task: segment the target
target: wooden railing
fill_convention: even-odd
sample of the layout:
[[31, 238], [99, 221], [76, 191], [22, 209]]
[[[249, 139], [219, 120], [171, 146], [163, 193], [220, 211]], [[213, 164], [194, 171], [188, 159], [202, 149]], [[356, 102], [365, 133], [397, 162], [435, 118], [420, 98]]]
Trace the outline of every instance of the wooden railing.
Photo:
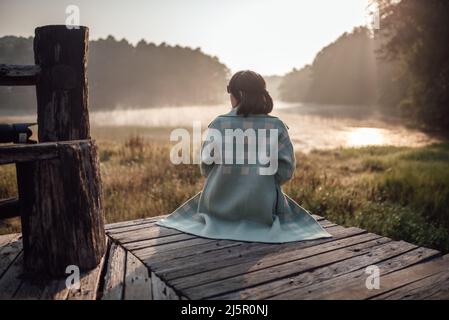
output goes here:
[[25, 267], [28, 272], [57, 276], [64, 275], [67, 265], [76, 265], [82, 270], [92, 269], [97, 266], [105, 252], [104, 221], [98, 151], [95, 142], [90, 139], [88, 108], [88, 88], [86, 71], [88, 43], [88, 30], [85, 26], [78, 29], [69, 29], [64, 26], [44, 26], [35, 29], [34, 47], [35, 65], [0, 65], [0, 85], [12, 86], [35, 85], [37, 100], [38, 144], [10, 144], [0, 146], [0, 165], [14, 163], [16, 167], [18, 191], [18, 199], [5, 199], [0, 201], [0, 218], [8, 218], [20, 214], [22, 229]]

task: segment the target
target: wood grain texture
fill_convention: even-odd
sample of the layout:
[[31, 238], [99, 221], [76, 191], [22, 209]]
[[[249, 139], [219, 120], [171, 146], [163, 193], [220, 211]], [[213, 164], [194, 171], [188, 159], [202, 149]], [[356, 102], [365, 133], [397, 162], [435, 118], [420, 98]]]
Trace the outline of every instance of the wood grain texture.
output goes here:
[[8, 237], [2, 236], [5, 242], [0, 248], [0, 279], [10, 266], [17, 258], [22, 251], [23, 247], [21, 238], [16, 233], [12, 237]]
[[[293, 290], [272, 297], [272, 299], [361, 299], [368, 298], [361, 295], [357, 294], [357, 290], [367, 291], [365, 284], [368, 275], [365, 268], [360, 268], [354, 271], [344, 274], [319, 283], [315, 283], [307, 287]], [[430, 258], [434, 258], [438, 253], [437, 251], [424, 248], [418, 248], [375, 264], [380, 269], [381, 281], [381, 287], [385, 280], [385, 275], [394, 271], [407, 270], [415, 265], [422, 265]], [[377, 290], [369, 290], [371, 295], [382, 294]], [[411, 244], [400, 241], [398, 243], [407, 247]]]
[[126, 263], [125, 288], [124, 293], [124, 300], [153, 300], [152, 291], [152, 284], [149, 272], [146, 266], [132, 254], [128, 252]]
[[40, 66], [34, 65], [18, 65], [0, 64], [0, 85], [5, 86], [13, 86], [34, 85], [36, 84], [36, 80], [41, 70]]
[[[291, 257], [286, 261], [276, 261], [275, 256], [269, 257], [262, 259], [260, 263], [247, 264], [240, 266], [233, 266], [217, 270], [213, 276], [211, 272], [201, 274], [201, 278], [194, 277], [179, 279], [169, 282], [184, 295], [192, 299], [202, 299], [260, 284], [311, 270], [355, 256], [363, 254], [364, 249], [373, 247], [383, 242], [385, 238], [380, 240], [375, 239], [368, 242], [353, 236], [353, 242], [348, 241], [335, 246], [335, 250], [330, 251], [319, 254], [314, 254], [307, 248], [296, 253], [292, 253]], [[182, 281], [188, 279], [193, 281]], [[199, 286], [200, 280], [203, 284]], [[339, 249], [340, 246], [344, 247]]]
[[33, 161], [57, 158], [58, 154], [58, 143], [39, 143], [37, 144], [18, 144], [4, 145], [0, 146], [0, 165], [21, 162]]
[[123, 298], [124, 282], [125, 278], [126, 258], [126, 251], [119, 245], [114, 242], [111, 246], [104, 283], [102, 298], [104, 300], [120, 300]]
[[222, 295], [216, 297], [213, 299], [267, 299], [290, 291], [307, 292], [307, 287], [315, 284], [317, 285], [321, 283], [351, 272], [364, 268], [370, 265], [382, 263], [384, 261], [399, 256], [405, 257], [412, 255], [423, 260], [435, 255], [435, 252], [431, 252], [422, 248], [418, 248], [410, 250], [406, 247], [402, 247], [397, 250], [390, 250], [390, 246], [396, 246], [396, 242], [385, 242], [385, 244], [366, 249], [360, 255], [306, 272], [301, 273], [297, 275], [286, 277], [275, 281]]
[[35, 29], [34, 46], [35, 64], [40, 66], [41, 71], [37, 79], [36, 86], [38, 121], [39, 125], [38, 130], [39, 141], [42, 142], [90, 139], [90, 131], [88, 109], [88, 94], [87, 71], [88, 28], [82, 26], [78, 29], [69, 29], [64, 25], [39, 27]]
[[25, 265], [28, 271], [49, 274], [53, 276], [60, 276], [65, 274], [65, 270], [68, 265], [78, 265], [82, 271], [91, 270], [98, 265], [105, 251], [105, 240], [100, 171], [96, 144], [90, 140], [57, 144], [59, 157], [55, 159], [16, 164], [25, 256]]

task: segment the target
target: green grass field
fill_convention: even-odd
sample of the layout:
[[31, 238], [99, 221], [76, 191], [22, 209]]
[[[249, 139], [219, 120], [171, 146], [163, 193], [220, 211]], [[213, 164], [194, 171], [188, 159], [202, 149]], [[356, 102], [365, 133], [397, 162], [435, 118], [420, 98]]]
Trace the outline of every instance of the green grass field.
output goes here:
[[[294, 179], [285, 185], [284, 191], [312, 213], [324, 216], [333, 222], [347, 226], [357, 226], [393, 239], [402, 240], [448, 252], [449, 246], [449, 143], [441, 143], [419, 148], [391, 147], [369, 147], [313, 151], [309, 154], [297, 153], [297, 166]], [[173, 165], [169, 160], [170, 145], [161, 141], [148, 139], [145, 135], [138, 134], [119, 141], [98, 137], [103, 185], [105, 214], [108, 223], [170, 213], [178, 206], [201, 189], [204, 181], [197, 165]], [[0, 171], [0, 198], [13, 197], [16, 193], [15, 171], [13, 166], [1, 166]], [[16, 218], [0, 222], [0, 233], [18, 232], [21, 225]]]

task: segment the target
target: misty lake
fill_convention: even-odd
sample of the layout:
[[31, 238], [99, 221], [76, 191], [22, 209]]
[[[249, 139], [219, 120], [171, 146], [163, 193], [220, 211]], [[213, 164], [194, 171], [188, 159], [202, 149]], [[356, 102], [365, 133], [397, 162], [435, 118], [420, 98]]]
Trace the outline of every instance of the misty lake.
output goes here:
[[[366, 107], [304, 104], [298, 103], [288, 103], [276, 101], [272, 114], [279, 117], [288, 125], [290, 135], [297, 150], [308, 152], [313, 149], [326, 149], [340, 147], [356, 147], [372, 145], [420, 146], [437, 141], [423, 132], [410, 129], [390, 119], [386, 119], [376, 112]], [[103, 137], [114, 139], [125, 138], [134, 133], [138, 133], [150, 138], [157, 134], [159, 140], [169, 142], [169, 129], [182, 127], [190, 130], [194, 121], [200, 121], [203, 129], [218, 115], [228, 112], [230, 108], [225, 103], [221, 105], [205, 106], [162, 107], [140, 109], [121, 109], [106, 111], [96, 111], [90, 112], [90, 119], [94, 138]], [[14, 122], [37, 121], [31, 116], [0, 116], [0, 122]], [[104, 131], [107, 134], [95, 135]]]
[[[436, 141], [424, 133], [410, 129], [384, 118], [374, 111], [368, 113], [366, 109], [355, 106], [338, 106], [303, 104], [295, 103], [275, 102], [274, 110], [272, 114], [279, 117], [288, 125], [290, 135], [297, 149], [307, 152], [313, 149], [325, 149], [339, 147], [355, 147], [371, 145], [420, 146]], [[200, 121], [203, 129], [218, 115], [228, 112], [229, 107], [223, 105], [219, 106], [196, 106], [152, 108], [135, 110], [122, 110], [91, 112], [91, 122], [93, 127], [102, 126], [112, 126], [166, 127], [184, 127], [191, 130], [193, 121]], [[166, 140], [169, 141], [168, 133]]]

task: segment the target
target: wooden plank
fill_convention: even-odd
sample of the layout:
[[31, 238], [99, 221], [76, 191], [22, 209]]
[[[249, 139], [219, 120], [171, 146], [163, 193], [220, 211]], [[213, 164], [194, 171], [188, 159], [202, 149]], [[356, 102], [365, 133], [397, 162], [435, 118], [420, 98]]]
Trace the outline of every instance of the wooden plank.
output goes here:
[[[247, 299], [267, 299], [286, 292], [294, 290], [301, 290], [306, 291], [307, 287], [314, 284], [319, 284], [330, 279], [364, 268], [370, 265], [382, 263], [385, 260], [400, 256], [403, 260], [406, 257], [416, 258], [415, 263], [438, 254], [438, 252], [421, 248], [416, 248], [409, 251], [397, 250], [389, 250], [389, 246], [395, 245], [395, 242], [390, 242], [384, 245], [374, 247], [368, 253], [335, 263], [307, 272], [270, 282], [260, 285], [218, 296], [213, 299], [236, 299], [240, 300]], [[391, 269], [394, 266], [390, 265]], [[406, 250], [408, 248], [401, 248]]]
[[[176, 235], [167, 236], [159, 238], [151, 238], [147, 240], [137, 241], [133, 242], [121, 243], [122, 246], [131, 251], [143, 248], [150, 247], [155, 247], [163, 245], [167, 245], [173, 243], [179, 243], [184, 242], [190, 240], [205, 240], [205, 238], [200, 238], [193, 235], [187, 234], [185, 233], [175, 234]], [[206, 239], [209, 240], [211, 239]]]
[[36, 83], [36, 78], [42, 69], [37, 65], [16, 65], [0, 64], [0, 85], [5, 86], [12, 86], [35, 85]]
[[[142, 260], [140, 256], [151, 255], [166, 252], [182, 248], [187, 248], [215, 241], [211, 239], [195, 237], [196, 238], [190, 238], [186, 240], [166, 243], [161, 244], [154, 246], [148, 247], [144, 246], [145, 250], [144, 254], [138, 256], [138, 258]], [[135, 254], [136, 250], [141, 249], [140, 243], [130, 243], [123, 246], [128, 250]], [[147, 244], [146, 240], [143, 245]], [[150, 243], [153, 240], [149, 240]]]
[[12, 163], [32, 161], [53, 159], [58, 157], [58, 144], [53, 142], [49, 143], [27, 144], [18, 144], [4, 145], [0, 146], [0, 165], [8, 164]]
[[403, 269], [381, 276], [380, 290], [370, 290], [366, 288], [365, 281], [359, 281], [362, 279], [355, 279], [349, 283], [345, 283], [345, 289], [343, 290], [339, 289], [328, 292], [323, 298], [332, 297], [332, 299], [367, 299], [380, 294], [408, 284], [443, 271], [449, 270], [449, 260], [439, 257], [426, 262]]
[[[161, 239], [166, 236], [179, 235], [181, 234], [186, 235], [186, 234], [174, 229], [166, 228], [155, 225], [151, 225], [141, 229], [137, 230], [133, 230], [120, 233], [115, 233], [113, 234], [109, 233], [109, 235], [113, 237], [115, 241], [119, 242], [123, 244], [139, 241], [149, 240], [154, 239]], [[193, 235], [187, 235], [190, 237], [196, 237]]]
[[[286, 259], [287, 253], [278, 259], [276, 254], [262, 258], [258, 261], [256, 260], [251, 263], [223, 268], [214, 272], [207, 272], [196, 275], [167, 282], [172, 286], [176, 288], [182, 294], [191, 299], [203, 299], [238, 290], [300, 273], [366, 253], [367, 250], [372, 250], [372, 247], [392, 240], [385, 238], [379, 238], [379, 236], [371, 234], [352, 237], [335, 242], [330, 242], [328, 250], [323, 249], [323, 253], [314, 253], [319, 248], [326, 245], [307, 248], [291, 253], [290, 258]], [[374, 240], [367, 241], [370, 235]]]
[[22, 251], [22, 247], [23, 248], [21, 239], [14, 241], [12, 240], [17, 239], [16, 235], [10, 239], [11, 242], [1, 247], [0, 252], [0, 279], [2, 276], [7, 270], [10, 266], [17, 258]]
[[[71, 289], [68, 291], [67, 300], [93, 300], [97, 299], [102, 272], [105, 267], [106, 253], [101, 260], [98, 266], [92, 270], [84, 272], [80, 275], [80, 288], [76, 290], [77, 289]], [[110, 249], [110, 241], [107, 237], [107, 253]]]
[[167, 216], [168, 215], [160, 215], [162, 216], [157, 216], [138, 219], [132, 220], [123, 221], [112, 223], [107, 224], [106, 223], [105, 228], [107, 231], [111, 231], [115, 229], [125, 228], [139, 225], [151, 222], [155, 222], [160, 219]]
[[[218, 241], [224, 241], [220, 240], [205, 238], [200, 238], [198, 237], [191, 240], [187, 240], [171, 246], [170, 247], [158, 248], [151, 247], [152, 243], [151, 241], [149, 242], [143, 241], [142, 243], [138, 242], [134, 243], [138, 246], [129, 246], [125, 245], [128, 249], [133, 251], [133, 252], [139, 259], [144, 260], [148, 260], [147, 262], [151, 263], [158, 260], [158, 256], [167, 254], [167, 250], [179, 250], [177, 251], [173, 251], [173, 255], [176, 252], [183, 251], [184, 256], [192, 255], [196, 254], [195, 249], [196, 251], [196, 246], [208, 244], [213, 247], [212, 243], [218, 244], [217, 245], [216, 249], [222, 249]], [[332, 226], [327, 227], [330, 232], [334, 232], [334, 230], [343, 230], [344, 228], [338, 226], [334, 226], [330, 225]], [[262, 245], [266, 245], [271, 246], [271, 244], [252, 243], [254, 246], [258, 247]], [[226, 241], [232, 241], [235, 245], [243, 244], [243, 242], [228, 240]], [[361, 232], [365, 232], [362, 230], [357, 228]], [[252, 244], [250, 242], [246, 242], [246, 244]], [[226, 247], [232, 246], [234, 245], [226, 245]]]
[[[365, 283], [368, 276], [364, 267], [355, 271], [331, 278], [331, 279], [302, 288], [296, 290], [292, 290], [275, 296], [269, 299], [358, 299], [362, 299], [362, 295], [358, 294], [354, 289], [371, 291], [369, 295], [377, 295], [383, 292], [379, 290], [370, 290], [366, 289]], [[420, 265], [430, 257], [438, 255], [438, 251], [424, 248], [417, 248], [406, 253], [383, 261], [379, 263], [375, 264], [380, 269], [380, 288], [387, 282], [386, 276], [390, 273], [397, 271], [405, 270]], [[399, 241], [401, 243], [407, 244], [406, 242]]]
[[448, 269], [438, 273], [400, 287], [392, 290], [380, 295], [373, 297], [373, 299], [380, 300], [400, 300], [398, 299], [414, 300], [435, 299], [435, 295], [440, 299], [449, 299], [449, 269]]
[[176, 264], [156, 263], [153, 264], [151, 260], [145, 260], [150, 269], [167, 281], [192, 275], [207, 272], [206, 277], [215, 275], [215, 270], [234, 265], [237, 270], [241, 268], [240, 264], [253, 264], [258, 259], [271, 254], [283, 253], [310, 247], [318, 247], [327, 243], [337, 241], [341, 239], [365, 233], [365, 231], [357, 228], [351, 228], [335, 227], [333, 232], [334, 238], [329, 238], [280, 244], [270, 244], [250, 242], [246, 242], [237, 247], [228, 248], [203, 254], [199, 260], [196, 256], [187, 257], [186, 259], [180, 259]]
[[123, 296], [124, 280], [125, 275], [126, 251], [119, 245], [114, 242], [111, 246], [110, 254], [108, 261], [102, 298], [104, 300], [121, 300]]
[[170, 287], [155, 274], [151, 272], [151, 277], [153, 292], [153, 299], [156, 300], [177, 300], [184, 299], [186, 298], [178, 294]]
[[[200, 254], [203, 247], [207, 250], [204, 253], [242, 245], [245, 250], [249, 250], [253, 248], [261, 249], [265, 247], [272, 247], [272, 244], [265, 244], [250, 242], [242, 242], [230, 240], [219, 240], [204, 238], [196, 238], [193, 240], [189, 240], [177, 243], [169, 248], [163, 247], [146, 247], [139, 249], [133, 250], [133, 253], [137, 256], [149, 266], [151, 266], [156, 263], [189, 256], [197, 256], [198, 252]], [[326, 229], [336, 236], [338, 236], [345, 228], [337, 226], [332, 226]], [[320, 239], [315, 243], [319, 243], [327, 241], [331, 241], [334, 239]], [[357, 228], [357, 232], [362, 233], [366, 231]], [[350, 233], [355, 230], [349, 230]], [[208, 256], [204, 256], [205, 259]]]
[[113, 235], [124, 233], [132, 231], [138, 231], [142, 229], [151, 227], [151, 226], [155, 225], [156, 221], [146, 221], [139, 224], [135, 224], [130, 226], [124, 226], [111, 229], [106, 229], [106, 232], [107, 234], [112, 236]]
[[19, 255], [6, 271], [0, 279], [0, 300], [7, 300], [12, 299], [17, 290], [19, 289], [21, 282], [20, 276], [22, 275], [23, 271], [23, 255], [22, 251]]
[[51, 280], [46, 284], [45, 288], [44, 288], [40, 298], [42, 300], [63, 300], [67, 299], [69, 291], [66, 285], [66, 281], [63, 277], [63, 279], [59, 279]]
[[40, 279], [34, 278], [25, 277], [20, 281], [21, 283], [19, 288], [15, 294], [14, 293], [13, 299], [18, 300], [36, 300], [40, 299], [45, 287], [45, 281]]
[[16, 198], [10, 198], [8, 199], [0, 200], [0, 219], [5, 219], [20, 216], [19, 205], [19, 200]]
[[124, 296], [124, 300], [152, 300], [152, 284], [149, 272], [146, 266], [132, 254], [128, 252], [127, 255], [126, 268], [125, 283]]
[[149, 252], [147, 248], [136, 250], [132, 252], [142, 260], [149, 260], [151, 265], [162, 262], [167, 263], [177, 263], [177, 261], [172, 261], [189, 256], [196, 255], [202, 255], [206, 253], [224, 248], [228, 248], [236, 246], [243, 244], [240, 242], [229, 240], [215, 240], [201, 244], [198, 244], [194, 246], [177, 248], [172, 250], [167, 251], [153, 250], [153, 252]]
[[12, 233], [10, 234], [0, 235], [0, 254], [1, 252], [3, 247], [9, 244], [9, 243], [14, 242], [20, 239], [21, 238], [21, 234], [19, 233]]

